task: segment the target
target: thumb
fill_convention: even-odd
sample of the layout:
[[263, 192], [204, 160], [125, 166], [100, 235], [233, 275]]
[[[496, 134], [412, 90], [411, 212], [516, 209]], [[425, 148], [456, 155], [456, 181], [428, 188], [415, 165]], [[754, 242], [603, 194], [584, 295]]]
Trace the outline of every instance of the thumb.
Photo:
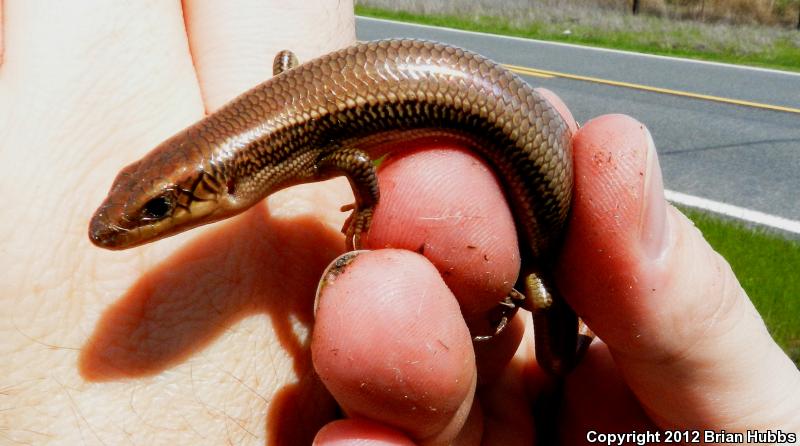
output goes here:
[[780, 428], [791, 432], [800, 431], [800, 372], [770, 337], [762, 320], [726, 262], [708, 244], [691, 222], [665, 201], [661, 173], [652, 139], [644, 125], [624, 115], [607, 115], [588, 122], [575, 136], [575, 201], [559, 270], [559, 284], [570, 303], [607, 345], [625, 380], [650, 416], [662, 428], [712, 428], [739, 431], [760, 428]]

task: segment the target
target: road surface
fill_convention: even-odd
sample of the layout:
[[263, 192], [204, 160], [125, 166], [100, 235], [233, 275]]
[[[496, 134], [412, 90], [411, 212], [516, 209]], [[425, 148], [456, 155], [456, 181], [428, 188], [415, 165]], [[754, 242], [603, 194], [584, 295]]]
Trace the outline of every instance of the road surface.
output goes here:
[[532, 84], [553, 90], [565, 101], [580, 123], [602, 114], [623, 113], [635, 117], [649, 128], [657, 145], [666, 188], [712, 205], [700, 207], [725, 207], [753, 216], [748, 219], [800, 234], [800, 74], [653, 56], [445, 29], [358, 17], [357, 34], [360, 41], [391, 37], [412, 37], [436, 40], [453, 44], [478, 52], [498, 62], [545, 72], [522, 76]]

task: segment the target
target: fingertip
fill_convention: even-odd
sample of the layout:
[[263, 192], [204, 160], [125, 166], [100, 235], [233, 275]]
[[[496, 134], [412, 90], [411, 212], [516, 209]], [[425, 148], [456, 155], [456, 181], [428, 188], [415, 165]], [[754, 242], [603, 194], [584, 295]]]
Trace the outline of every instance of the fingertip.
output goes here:
[[328, 274], [321, 290], [311, 348], [315, 369], [326, 386], [349, 415], [366, 417], [403, 430], [415, 438], [430, 438], [463, 425], [472, 402], [476, 381], [475, 361], [469, 332], [461, 316], [458, 304], [433, 266], [423, 257], [408, 251], [387, 249], [362, 253], [332, 276]]
[[[786, 385], [798, 381], [797, 369], [769, 336], [764, 324], [727, 263], [711, 248], [691, 222], [665, 202], [661, 174], [652, 138], [646, 128], [636, 120], [622, 115], [606, 115], [588, 122], [574, 137], [575, 191], [570, 221], [557, 272], [560, 288], [574, 309], [606, 344], [627, 383], [660, 426], [733, 426], [786, 424], [786, 414], [797, 410], [797, 404], [775, 404], [785, 400]], [[770, 408], [754, 415], [753, 408]]]
[[599, 340], [591, 345], [582, 361], [567, 378], [565, 386], [561, 432], [563, 441], [577, 444], [584, 440], [586, 432], [593, 430], [600, 432], [617, 432], [635, 430], [641, 431], [656, 429], [621, 375], [606, 345]]
[[355, 26], [352, 1], [329, 2], [324, 0], [308, 0], [296, 3], [253, 0], [238, 0], [226, 2], [210, 1], [183, 2], [186, 31], [198, 77], [208, 111], [214, 111], [239, 94], [272, 76], [272, 64], [274, 56], [281, 50], [289, 49], [296, 53], [302, 62], [351, 44], [355, 41]]
[[578, 129], [578, 124], [568, 107], [559, 96], [549, 89], [540, 87], [533, 89], [540, 94], [552, 105], [565, 121], [572, 134], [575, 135]]
[[402, 433], [381, 424], [364, 419], [347, 419], [332, 422], [323, 427], [316, 436], [313, 443], [316, 446], [343, 446], [347, 445], [370, 446], [415, 446], [414, 442]]
[[[649, 162], [657, 169], [657, 161], [650, 161], [651, 139], [645, 127], [635, 119], [622, 115], [605, 115], [588, 121], [573, 138], [575, 175], [574, 194], [570, 219], [559, 265], [560, 285], [570, 302], [589, 323], [595, 331], [604, 331], [603, 324], [615, 318], [606, 317], [613, 307], [630, 304], [622, 309], [635, 311], [636, 300], [628, 297], [636, 295], [642, 290], [628, 287], [629, 281], [641, 271], [641, 246], [642, 218], [645, 214], [645, 200]], [[607, 332], [624, 331], [630, 328], [615, 321], [616, 325], [609, 326]], [[650, 181], [651, 188], [660, 187], [660, 172], [648, 172], [658, 177], [658, 181]]]
[[[499, 181], [485, 161], [475, 154], [456, 145], [441, 142], [421, 150], [390, 157], [381, 165], [379, 172], [381, 199], [376, 209], [367, 240], [368, 247], [375, 249], [388, 247], [407, 249], [424, 255], [435, 265], [449, 287], [459, 299], [464, 316], [470, 324], [486, 319], [486, 312], [507, 294], [517, 279], [520, 257], [514, 221]], [[476, 334], [481, 327], [475, 326]]]
[[479, 386], [490, 384], [494, 382], [501, 376], [508, 371], [509, 363], [519, 355], [521, 348], [530, 348], [529, 352], [533, 353], [533, 345], [521, 347], [526, 331], [526, 324], [532, 320], [528, 312], [520, 312], [518, 316], [511, 318], [503, 331], [486, 341], [474, 343], [479, 379]]

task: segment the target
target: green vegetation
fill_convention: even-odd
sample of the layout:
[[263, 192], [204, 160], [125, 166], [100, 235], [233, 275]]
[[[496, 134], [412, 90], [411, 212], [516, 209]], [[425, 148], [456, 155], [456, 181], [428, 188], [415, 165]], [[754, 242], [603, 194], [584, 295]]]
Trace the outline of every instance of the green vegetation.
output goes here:
[[648, 53], [800, 71], [800, 31], [785, 30], [753, 26], [714, 24], [672, 20], [653, 16], [632, 16], [617, 12], [572, 10], [564, 12], [546, 10], [526, 11], [501, 11], [496, 14], [487, 10], [469, 11], [462, 13], [405, 12], [406, 10], [371, 7], [360, 4], [356, 6], [356, 13], [365, 16], [506, 35], [582, 44]]
[[682, 212], [688, 216], [702, 232], [706, 239], [730, 264], [748, 295], [764, 319], [771, 334], [800, 368], [800, 294], [800, 243], [786, 239], [778, 235], [752, 229], [738, 223], [723, 219], [693, 209], [681, 208]]
[[[645, 15], [632, 16], [620, 11], [604, 11], [599, 2], [587, 2], [577, 8], [573, 2], [553, 4], [541, 1], [535, 9], [526, 4], [521, 7], [511, 0], [502, 0], [499, 8], [493, 3], [487, 8], [479, 2], [448, 7], [446, 2], [421, 2], [417, 0], [362, 0], [355, 10], [359, 15], [497, 34], [584, 44], [649, 53], [770, 67], [800, 71], [800, 31], [745, 25], [710, 24]], [[764, 319], [771, 334], [800, 368], [800, 242], [693, 209], [681, 209], [692, 220], [715, 250], [727, 259], [748, 295]], [[740, 18], [734, 22], [743, 22], [742, 17], [755, 17], [752, 8], [757, 2], [740, 1]], [[779, 0], [776, 11], [790, 7], [795, 0]], [[722, 2], [709, 2], [708, 14], [723, 8]], [[697, 14], [684, 11], [684, 15]]]

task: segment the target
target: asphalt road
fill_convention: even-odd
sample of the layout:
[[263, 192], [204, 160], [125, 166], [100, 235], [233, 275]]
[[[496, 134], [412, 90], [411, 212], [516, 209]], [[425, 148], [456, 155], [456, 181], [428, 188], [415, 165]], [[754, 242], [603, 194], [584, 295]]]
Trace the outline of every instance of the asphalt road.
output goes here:
[[[770, 110], [703, 99], [685, 97], [560, 77], [546, 78], [522, 76], [532, 84], [553, 90], [565, 101], [580, 123], [606, 113], [623, 113], [635, 117], [650, 129], [658, 149], [666, 187], [671, 190], [773, 215], [798, 222], [800, 218], [800, 113]], [[641, 55], [444, 29], [358, 18], [357, 34], [360, 41], [391, 37], [410, 37], [430, 39], [450, 43], [475, 51], [502, 63], [718, 97], [754, 102], [800, 110], [800, 75], [770, 70], [748, 69], [739, 67]]]

